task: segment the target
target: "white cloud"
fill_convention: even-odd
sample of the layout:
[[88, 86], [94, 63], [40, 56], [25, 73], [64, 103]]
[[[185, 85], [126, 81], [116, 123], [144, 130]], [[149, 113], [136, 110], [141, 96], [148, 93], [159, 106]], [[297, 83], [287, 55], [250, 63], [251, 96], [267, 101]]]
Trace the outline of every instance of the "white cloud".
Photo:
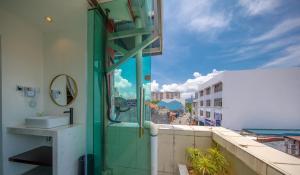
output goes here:
[[[206, 75], [202, 75], [198, 72], [194, 72], [193, 75], [194, 77], [185, 81], [184, 83], [178, 84], [177, 83], [167, 84], [162, 85], [161, 88], [158, 89], [163, 92], [170, 91], [180, 91], [183, 98], [187, 98], [191, 97], [194, 93], [194, 92], [198, 90], [199, 85], [209, 80], [215, 76], [223, 72], [224, 71], [218, 71], [214, 69], [212, 72]], [[156, 81], [154, 79], [152, 82], [156, 83]]]
[[276, 52], [281, 51], [286, 48], [291, 46], [294, 45], [300, 44], [300, 36], [290, 36], [292, 37], [282, 38], [273, 42], [267, 43], [260, 43], [252, 45], [244, 46], [236, 50], [235, 49], [232, 53], [225, 55], [228, 57], [234, 57], [234, 59], [230, 60], [233, 62], [242, 61], [250, 59], [257, 58], [257, 56], [275, 51]]
[[295, 44], [300, 42], [300, 36], [293, 36], [291, 37], [285, 38], [278, 40], [277, 41], [266, 44], [265, 43], [263, 49], [262, 47], [262, 52], [267, 52], [277, 49], [288, 46]]
[[188, 25], [192, 30], [200, 32], [205, 32], [209, 31], [213, 29], [221, 29], [227, 27], [229, 23], [230, 19], [225, 17], [224, 15], [218, 14], [214, 16], [204, 16], [191, 20], [189, 24]]
[[122, 74], [122, 70], [120, 69], [116, 69], [114, 72], [115, 87], [119, 89], [122, 89], [131, 87], [132, 85], [127, 79], [123, 78], [121, 74]]
[[202, 75], [198, 72], [194, 72], [193, 75], [195, 78], [200, 77]]
[[248, 15], [252, 16], [264, 14], [263, 13], [269, 12], [273, 10], [279, 6], [281, 2], [281, 0], [239, 0], [239, 4], [246, 9]]
[[277, 25], [270, 31], [262, 35], [252, 39], [251, 40], [250, 42], [253, 43], [260, 42], [272, 39], [277, 38], [295, 29], [298, 29], [300, 26], [300, 18], [295, 18], [291, 19], [288, 19]]
[[119, 96], [128, 99], [134, 99], [136, 97], [135, 88], [132, 88], [132, 82], [131, 84], [128, 80], [123, 77], [122, 76], [122, 70], [120, 69], [116, 69], [114, 72], [114, 85], [116, 92], [114, 93], [118, 93]]
[[159, 91], [159, 83], [156, 82], [156, 80], [153, 80], [151, 83], [151, 91], [155, 92], [158, 91]]
[[263, 65], [261, 68], [279, 67], [287, 67], [300, 66], [300, 45], [294, 45], [296, 46], [291, 46], [286, 49], [285, 50], [284, 55], [280, 57], [276, 58], [269, 62]]
[[[165, 14], [169, 14], [168, 19], [173, 21], [179, 24], [178, 26], [186, 29], [192, 31], [201, 33], [204, 32], [212, 32], [212, 30], [220, 30], [226, 28], [229, 24], [231, 20], [231, 15], [223, 11], [215, 9], [216, 0], [180, 0], [172, 4]], [[176, 11], [176, 13], [173, 12]]]
[[151, 100], [152, 85], [152, 82], [148, 82], [148, 83], [143, 84], [143, 86], [145, 90], [145, 95], [144, 93], [145, 97], [145, 100]]

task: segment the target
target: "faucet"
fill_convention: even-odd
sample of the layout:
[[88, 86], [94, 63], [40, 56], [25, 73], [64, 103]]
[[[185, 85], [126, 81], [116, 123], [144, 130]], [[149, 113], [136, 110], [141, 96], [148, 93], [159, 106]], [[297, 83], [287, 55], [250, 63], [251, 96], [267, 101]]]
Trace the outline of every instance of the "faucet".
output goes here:
[[69, 113], [70, 119], [70, 123], [68, 124], [72, 125], [73, 123], [73, 108], [69, 108], [69, 110], [63, 112], [65, 113]]

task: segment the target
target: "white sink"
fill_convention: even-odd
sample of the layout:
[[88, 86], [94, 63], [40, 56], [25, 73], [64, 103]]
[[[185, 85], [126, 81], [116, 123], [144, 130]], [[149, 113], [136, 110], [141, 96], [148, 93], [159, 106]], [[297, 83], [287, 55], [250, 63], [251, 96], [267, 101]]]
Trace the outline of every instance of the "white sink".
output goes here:
[[43, 128], [47, 129], [48, 128], [52, 128], [60, 126], [67, 125], [69, 124], [69, 117], [65, 116], [45, 116], [41, 117], [34, 117], [26, 118], [25, 121], [25, 125], [26, 127], [35, 128]]

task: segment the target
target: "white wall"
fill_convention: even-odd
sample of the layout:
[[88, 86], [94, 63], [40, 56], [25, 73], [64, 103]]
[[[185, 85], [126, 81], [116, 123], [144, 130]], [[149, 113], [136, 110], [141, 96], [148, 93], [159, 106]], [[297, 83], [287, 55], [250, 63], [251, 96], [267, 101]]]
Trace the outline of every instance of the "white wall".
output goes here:
[[[26, 117], [35, 116], [37, 112], [45, 112], [49, 114], [55, 114], [62, 115], [65, 108], [57, 106], [51, 101], [49, 94], [49, 86], [51, 81], [56, 75], [64, 73], [73, 77], [78, 86], [78, 95], [71, 107], [74, 107], [74, 122], [83, 124], [81, 135], [77, 136], [82, 139], [82, 145], [75, 145], [81, 149], [80, 155], [84, 154], [85, 138], [86, 99], [86, 85], [87, 37], [87, 2], [84, 0], [79, 0], [71, 4], [67, 2], [69, 8], [64, 8], [61, 16], [56, 12], [57, 21], [64, 19], [65, 22], [59, 26], [54, 27], [49, 26], [50, 30], [44, 30], [46, 26], [40, 27], [37, 22], [30, 21], [32, 18], [26, 18], [21, 15], [6, 11], [0, 7], [0, 35], [2, 38], [2, 63], [1, 67], [2, 75], [2, 117], [2, 129], [1, 133], [3, 137], [3, 165], [4, 171], [0, 173], [6, 175], [11, 175], [20, 174], [33, 167], [32, 166], [9, 162], [8, 157], [21, 153], [45, 143], [45, 138], [10, 134], [6, 132], [6, 127], [11, 126], [20, 125], [24, 123]], [[28, 103], [29, 99], [24, 97], [16, 91], [16, 85], [21, 85], [40, 88], [40, 92], [37, 99], [37, 106], [34, 108], [29, 107]], [[51, 5], [55, 7], [61, 2], [59, 0]], [[64, 15], [68, 11], [71, 15]], [[42, 12], [38, 8], [36, 12]], [[51, 25], [58, 25], [54, 23]]]
[[[87, 90], [87, 72], [86, 68], [87, 64], [87, 11], [84, 5], [81, 10], [76, 12], [76, 16], [71, 17], [76, 18], [77, 22], [69, 28], [67, 28], [63, 31], [59, 31], [51, 32], [44, 33], [44, 50], [45, 58], [44, 62], [45, 66], [44, 71], [44, 111], [49, 114], [63, 115], [63, 111], [65, 111], [70, 107], [74, 107], [74, 123], [77, 124], [79, 123], [83, 125], [81, 135], [76, 136], [81, 139], [82, 145], [75, 145], [81, 149], [79, 154], [83, 156], [85, 149], [85, 131], [86, 112]], [[50, 98], [49, 92], [49, 88], [51, 80], [59, 74], [66, 74], [70, 76], [75, 80], [78, 87], [78, 94], [74, 102], [70, 105], [66, 107], [61, 107], [54, 104]]]
[[291, 68], [289, 69], [278, 69], [262, 70], [240, 71], [225, 72], [223, 84], [223, 117], [222, 126], [237, 130], [245, 128], [279, 129], [300, 129], [300, 68]]
[[[87, 58], [86, 53], [86, 40], [87, 42], [86, 33], [86, 26], [87, 28], [86, 20], [84, 20], [81, 27], [76, 30], [70, 30], [65, 32], [61, 32], [45, 33], [44, 36], [45, 55], [44, 84], [44, 93], [45, 99], [44, 104], [46, 113], [62, 115], [64, 111], [70, 107], [74, 107], [74, 121], [77, 123], [85, 123], [86, 107], [86, 62]], [[76, 81], [78, 88], [78, 95], [75, 101], [69, 106], [65, 107], [61, 107], [54, 104], [50, 98], [49, 93], [49, 88], [51, 80], [59, 74], [66, 74], [72, 77]], [[87, 19], [86, 15], [83, 15], [83, 19]]]
[[[222, 126], [228, 128], [238, 130], [246, 128], [277, 129], [300, 129], [300, 77], [300, 68], [287, 68], [285, 69], [268, 69], [260, 70], [256, 69], [252, 70], [234, 71], [227, 71], [220, 74], [199, 86], [199, 90], [201, 90], [211, 86], [221, 81], [223, 82], [223, 92], [222, 90], [223, 105], [222, 109], [217, 109], [213, 107], [213, 99], [220, 96], [212, 93], [210, 99], [212, 99], [210, 108], [204, 107], [204, 115], [206, 110], [211, 111], [211, 117], [213, 117], [213, 113], [215, 110], [222, 111], [223, 117]], [[199, 104], [201, 99], [208, 99], [205, 95], [203, 98], [200, 97], [197, 101]]]
[[[5, 131], [7, 126], [23, 124], [26, 117], [35, 116], [37, 112], [43, 111], [43, 57], [43, 49], [42, 32], [38, 30], [30, 24], [26, 23], [18, 17], [8, 13], [0, 8], [0, 34], [2, 37], [2, 63], [1, 67], [2, 75], [2, 115], [3, 161], [4, 175], [10, 175], [19, 174], [32, 166], [16, 164], [8, 161], [8, 157], [22, 152], [42, 143], [43, 139], [36, 137], [27, 137], [10, 134]], [[18, 92], [16, 92], [16, 85], [21, 85], [40, 88], [41, 93], [37, 96], [37, 106], [34, 108], [29, 107], [28, 103], [30, 99], [23, 96]]]

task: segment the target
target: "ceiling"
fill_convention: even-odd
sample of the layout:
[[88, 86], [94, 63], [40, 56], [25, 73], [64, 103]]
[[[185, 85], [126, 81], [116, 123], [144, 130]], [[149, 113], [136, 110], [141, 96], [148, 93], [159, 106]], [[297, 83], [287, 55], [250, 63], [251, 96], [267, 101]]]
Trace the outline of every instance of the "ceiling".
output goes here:
[[[48, 32], [60, 30], [68, 30], [75, 27], [79, 25], [86, 25], [86, 20], [87, 16], [86, 16], [88, 5], [87, 0], [45, 0], [0, 0], [0, 9], [4, 10], [25, 20], [25, 21], [34, 25], [43, 31]], [[53, 23], [48, 23], [43, 19], [47, 16], [51, 16], [53, 19]]]
[[[152, 36], [159, 36], [159, 39], [144, 49], [143, 52], [146, 55], [156, 55], [162, 53], [162, 15], [162, 0], [111, 0], [113, 1], [100, 2], [100, 6], [104, 11], [109, 10], [109, 18], [114, 21], [115, 29], [115, 33], [126, 31], [134, 31], [136, 28], [135, 22], [135, 18], [138, 17], [141, 19], [141, 24], [140, 28], [148, 29], [152, 28], [153, 32], [149, 34], [144, 34], [143, 38], [144, 40]], [[130, 37], [120, 37], [120, 39], [114, 40], [114, 43], [122, 47], [127, 50], [132, 50], [135, 46], [135, 36]]]
[[[87, 26], [87, 10], [89, 6], [87, 0], [0, 0], [0, 10], [3, 10], [22, 19], [26, 22], [31, 24], [35, 26], [39, 29], [44, 32], [49, 32], [64, 31], [71, 32], [77, 29], [79, 30], [84, 29], [82, 26]], [[111, 12], [112, 18], [118, 21], [127, 21], [132, 23], [132, 17], [128, 9], [128, 0], [115, 0], [111, 1], [107, 0], [106, 2], [101, 3], [101, 5], [104, 9], [109, 8]], [[151, 51], [149, 52], [153, 54], [160, 54], [162, 50], [162, 35], [160, 39], [150, 46]], [[162, 34], [161, 30], [161, 9], [158, 9], [158, 13], [155, 19], [160, 22], [160, 24], [154, 23], [160, 36]], [[52, 23], [48, 23], [44, 20], [46, 16], [50, 16], [54, 19]], [[161, 0], [149, 1], [152, 2], [158, 2], [160, 8]], [[134, 46], [129, 44], [126, 48], [130, 49]], [[134, 43], [134, 38], [131, 38], [132, 41], [126, 43]], [[132, 2], [140, 2], [137, 0], [132, 0]]]

